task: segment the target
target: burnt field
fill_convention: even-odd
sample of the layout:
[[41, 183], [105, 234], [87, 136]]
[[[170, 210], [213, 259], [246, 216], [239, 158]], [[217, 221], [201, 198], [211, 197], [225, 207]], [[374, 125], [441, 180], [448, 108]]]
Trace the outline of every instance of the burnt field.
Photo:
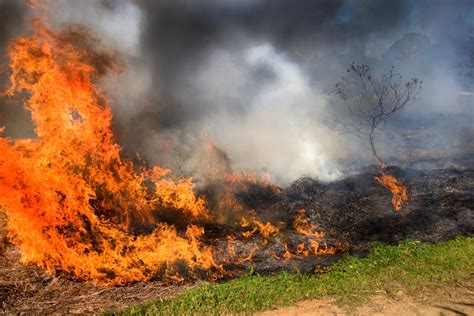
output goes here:
[[[307, 273], [323, 273], [325, 267], [337, 261], [346, 253], [364, 255], [375, 241], [393, 244], [406, 239], [413, 239], [434, 243], [451, 239], [457, 235], [474, 235], [474, 196], [473, 187], [474, 171], [471, 160], [461, 159], [465, 163], [441, 169], [437, 168], [423, 170], [393, 167], [387, 169], [408, 188], [409, 199], [407, 205], [397, 214], [390, 203], [391, 193], [374, 180], [378, 170], [369, 168], [337, 181], [325, 183], [309, 178], [301, 178], [286, 188], [267, 187], [249, 183], [235, 193], [236, 199], [249, 208], [253, 208], [259, 219], [278, 223], [281, 231], [264, 241], [258, 233], [244, 239], [242, 234], [245, 230], [238, 226], [204, 223], [205, 233], [201, 242], [214, 246], [216, 260], [224, 263], [226, 274], [221, 281], [241, 275], [251, 268], [262, 274], [271, 274], [283, 270]], [[135, 283], [124, 287], [113, 287], [97, 286], [90, 282], [74, 281], [63, 275], [53, 276], [34, 266], [24, 266], [19, 263], [20, 251], [7, 241], [5, 224], [6, 218], [2, 216], [2, 240], [0, 262], [0, 296], [2, 312], [96, 312], [100, 310], [123, 308], [133, 304], [144, 303], [163, 297], [173, 296], [199, 284], [204, 281], [188, 280], [175, 282], [155, 280]], [[318, 255], [305, 255], [303, 245], [308, 246], [312, 238], [297, 233], [291, 225], [291, 219], [303, 209], [305, 210], [308, 221], [325, 232], [319, 243], [335, 249], [334, 253], [322, 253]], [[230, 235], [235, 236], [232, 241], [234, 251], [242, 256], [251, 254], [247, 261], [243, 260], [239, 263], [225, 264]]]
[[[229, 286], [254, 277], [269, 280], [283, 276], [278, 288], [287, 291], [290, 282], [283, 277], [322, 280], [351, 260], [360, 260], [360, 267], [374, 267], [389, 252], [372, 253], [382, 248], [398, 249], [425, 241], [440, 254], [467, 235], [465, 246], [460, 241], [445, 263], [441, 255], [417, 268], [451, 272], [450, 262], [462, 262], [462, 273], [451, 273], [450, 281], [472, 272], [469, 264], [474, 232], [474, 128], [473, 121], [474, 45], [471, 3], [391, 1], [368, 5], [363, 1], [304, 1], [298, 4], [281, 1], [228, 1], [208, 2], [98, 1], [0, 0], [0, 11], [8, 12], [0, 22], [0, 313], [100, 313], [172, 297], [195, 287], [206, 295], [208, 288]], [[313, 297], [323, 291], [309, 282], [285, 303], [307, 298], [306, 285], [312, 286]], [[371, 287], [370, 271], [359, 280], [344, 267], [335, 273], [357, 283], [364, 280]], [[253, 308], [225, 309], [221, 311], [251, 312], [276, 307], [269, 300]], [[227, 294], [197, 301], [211, 311]], [[249, 301], [259, 301], [258, 289], [246, 292]], [[182, 300], [184, 312], [198, 311]], [[393, 282], [407, 271], [393, 271]], [[231, 300], [240, 302], [242, 294], [237, 291]], [[379, 275], [391, 269], [378, 264]], [[337, 283], [344, 290], [351, 287]]]
[[[266, 196], [265, 207], [262, 211], [262, 216], [285, 223], [285, 217], [292, 218], [301, 210], [305, 210], [310, 222], [318, 225], [326, 233], [321, 241], [330, 245], [339, 245], [335, 254], [327, 254], [314, 257], [297, 256], [284, 260], [284, 250], [280, 243], [286, 243], [289, 249], [295, 249], [306, 240], [290, 228], [290, 223], [286, 223], [288, 228], [276, 237], [267, 247], [263, 247], [255, 255], [251, 264], [257, 272], [271, 273], [282, 269], [310, 273], [339, 259], [341, 252], [348, 251], [362, 254], [370, 249], [372, 242], [376, 241], [392, 244], [407, 239], [415, 239], [421, 241], [434, 243], [447, 240], [459, 235], [474, 235], [474, 195], [472, 191], [474, 172], [473, 168], [452, 168], [427, 170], [403, 169], [390, 166], [389, 170], [399, 178], [408, 187], [409, 197], [408, 205], [399, 213], [394, 212], [390, 199], [391, 193], [374, 181], [377, 171], [369, 170], [335, 182], [325, 183], [309, 178], [302, 178], [272, 197]], [[249, 188], [248, 192], [239, 192], [250, 206], [266, 195], [255, 188]]]

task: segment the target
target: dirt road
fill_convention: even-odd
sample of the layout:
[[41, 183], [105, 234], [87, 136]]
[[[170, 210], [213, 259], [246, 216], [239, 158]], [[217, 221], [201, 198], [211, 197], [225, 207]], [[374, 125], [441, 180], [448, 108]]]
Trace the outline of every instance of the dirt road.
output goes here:
[[415, 295], [409, 294], [402, 289], [397, 290], [392, 293], [379, 293], [357, 307], [338, 307], [333, 299], [312, 300], [300, 302], [294, 306], [290, 307], [273, 310], [257, 314], [261, 316], [268, 315], [353, 315], [387, 315], [391, 316], [414, 315], [432, 316], [469, 315], [474, 315], [474, 281], [470, 280], [459, 284], [443, 288], [442, 290], [426, 289]]

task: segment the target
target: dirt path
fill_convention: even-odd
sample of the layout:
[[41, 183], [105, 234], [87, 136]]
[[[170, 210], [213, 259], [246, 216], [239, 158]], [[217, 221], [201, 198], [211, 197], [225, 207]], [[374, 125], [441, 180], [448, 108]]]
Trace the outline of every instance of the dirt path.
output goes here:
[[372, 297], [366, 303], [354, 308], [342, 308], [337, 306], [333, 299], [327, 299], [303, 301], [291, 307], [283, 308], [256, 314], [261, 316], [268, 315], [358, 315], [388, 315], [392, 316], [415, 315], [431, 316], [470, 315], [474, 315], [474, 281], [470, 280], [456, 285], [446, 287], [440, 290], [424, 290], [416, 295], [410, 295], [401, 289], [393, 293], [380, 293]]

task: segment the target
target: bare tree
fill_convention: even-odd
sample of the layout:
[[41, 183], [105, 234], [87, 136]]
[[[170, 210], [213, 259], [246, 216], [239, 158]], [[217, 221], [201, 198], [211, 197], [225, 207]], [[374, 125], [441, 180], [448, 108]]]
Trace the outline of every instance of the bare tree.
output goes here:
[[405, 81], [401, 75], [395, 72], [393, 66], [388, 72], [377, 77], [373, 75], [370, 67], [364, 64], [360, 65], [352, 63], [349, 69], [347, 77], [342, 77], [342, 80], [336, 84], [333, 92], [336, 96], [337, 103], [341, 105], [342, 110], [335, 115], [333, 121], [335, 130], [342, 134], [348, 133], [356, 136], [370, 143], [373, 156], [381, 169], [384, 169], [385, 165], [384, 160], [378, 155], [375, 144], [375, 135], [377, 131], [384, 129], [387, 120], [397, 112], [416, 101], [422, 86], [422, 81], [415, 78]]

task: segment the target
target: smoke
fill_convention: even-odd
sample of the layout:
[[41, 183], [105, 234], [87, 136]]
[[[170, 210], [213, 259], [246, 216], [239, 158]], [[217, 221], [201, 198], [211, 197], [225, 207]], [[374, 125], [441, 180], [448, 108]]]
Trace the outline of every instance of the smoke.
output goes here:
[[[8, 79], [8, 61], [6, 57], [6, 51], [9, 41], [13, 38], [24, 32], [28, 24], [30, 11], [20, 1], [10, 0], [0, 0], [0, 91], [7, 85]], [[18, 100], [11, 100], [4, 98], [0, 98], [0, 126], [5, 126], [6, 128], [4, 135], [18, 137], [31, 137], [34, 133], [30, 121], [30, 115], [21, 108], [17, 106]]]
[[[0, 3], [0, 49], [4, 50], [7, 43], [13, 36], [17, 35], [20, 28], [24, 21], [25, 15], [23, 6], [18, 1], [10, 0], [1, 0]], [[4, 56], [2, 53], [2, 58]]]
[[[304, 174], [326, 179], [337, 177], [348, 168], [371, 162], [364, 144], [348, 135], [338, 135], [324, 124], [332, 107], [326, 92], [340, 79], [351, 62], [366, 63], [381, 71], [393, 65], [408, 78], [417, 77], [425, 82], [420, 102], [395, 117], [379, 140], [382, 154], [402, 160], [410, 155], [413, 146], [401, 132], [408, 127], [415, 128], [421, 124], [431, 124], [433, 117], [446, 117], [451, 123], [433, 129], [430, 145], [438, 144], [440, 138], [468, 145], [472, 129], [472, 98], [474, 69], [472, 53], [474, 49], [474, 4], [472, 0], [458, 0], [455, 4], [447, 0], [388, 0], [384, 1], [320, 0], [316, 1], [254, 0], [148, 1], [144, 0], [62, 1], [47, 0], [48, 11], [56, 27], [70, 22], [84, 25], [118, 52], [127, 68], [119, 78], [103, 83], [114, 109], [114, 124], [119, 142], [130, 156], [139, 151], [147, 161], [164, 165], [182, 174], [205, 179], [208, 170], [250, 169], [270, 172], [274, 178], [284, 183]], [[12, 23], [2, 19], [0, 28], [16, 27]], [[212, 140], [222, 151], [214, 152], [208, 144]], [[14, 33], [2, 32], [3, 37], [11, 38]], [[8, 1], [12, 7], [20, 7], [16, 1]]]
[[[325, 97], [311, 85], [310, 80], [303, 71], [284, 54], [277, 52], [273, 46], [268, 43], [250, 47], [237, 51], [217, 50], [210, 54], [201, 66], [196, 69], [197, 85], [193, 94], [197, 103], [205, 105], [210, 109], [209, 114], [199, 119], [198, 126], [205, 126], [212, 137], [229, 155], [236, 168], [267, 171], [281, 180], [306, 174], [328, 178], [335, 175], [336, 169], [335, 165], [325, 153], [325, 148], [332, 146], [328, 142], [332, 133], [323, 124], [315, 124], [316, 118], [324, 116], [326, 104]], [[334, 156], [343, 151], [336, 148], [332, 152]], [[221, 78], [228, 78], [224, 84]]]
[[[389, 156], [408, 156], [412, 148], [406, 147], [400, 152], [398, 144], [407, 144], [404, 139], [393, 139], [405, 127], [410, 117], [421, 118], [410, 126], [428, 123], [434, 114], [470, 113], [466, 100], [459, 99], [459, 92], [469, 88], [459, 65], [468, 66], [472, 43], [473, 9], [472, 1], [460, 1], [454, 6], [446, 1], [175, 1], [157, 2], [137, 1], [144, 13], [141, 43], [144, 55], [150, 65], [153, 91], [150, 97], [160, 101], [160, 106], [145, 113], [154, 137], [147, 138], [145, 148], [153, 148], [162, 136], [176, 131], [198, 135], [202, 129], [227, 152], [235, 169], [266, 170], [283, 181], [307, 174], [326, 179], [339, 175], [342, 170], [359, 163], [369, 163], [371, 158], [360, 142], [349, 135], [342, 137], [327, 128], [324, 122], [329, 108], [324, 92], [340, 79], [350, 62], [366, 63], [378, 69], [387, 69], [393, 65], [408, 78], [419, 76], [426, 84], [420, 101], [394, 122], [380, 138], [382, 151]], [[446, 139], [459, 138], [457, 131], [446, 129], [436, 131]], [[149, 156], [159, 162], [161, 155], [155, 150]], [[470, 124], [468, 119], [460, 125]]]

